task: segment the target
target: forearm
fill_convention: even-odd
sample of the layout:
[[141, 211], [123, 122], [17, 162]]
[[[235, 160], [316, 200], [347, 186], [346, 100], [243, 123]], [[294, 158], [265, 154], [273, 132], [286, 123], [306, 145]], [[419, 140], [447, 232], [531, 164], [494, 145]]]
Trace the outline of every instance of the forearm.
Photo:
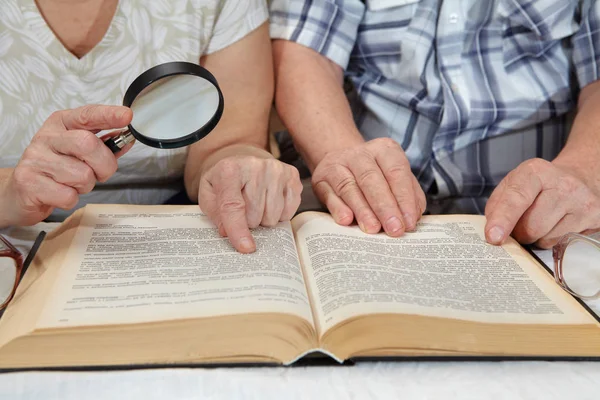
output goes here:
[[311, 170], [331, 151], [353, 146], [365, 142], [355, 125], [349, 105], [343, 89], [343, 71], [341, 67], [314, 51], [296, 43], [283, 40], [274, 40], [273, 47], [276, 83], [275, 101], [278, 112], [284, 124], [289, 130], [296, 146]]
[[564, 148], [553, 163], [574, 170], [577, 175], [593, 188], [600, 189], [600, 112], [600, 81], [589, 85], [582, 90], [579, 100], [579, 106], [577, 114], [566, 144]]
[[267, 151], [269, 117], [272, 106], [274, 85], [271, 48], [267, 22], [247, 36], [230, 46], [202, 58], [201, 64], [214, 74], [219, 83], [225, 99], [225, 106], [222, 118], [213, 132], [201, 141], [191, 146], [187, 159], [184, 178], [187, 194], [191, 200], [197, 201], [199, 184], [204, 174], [222, 158], [237, 155], [255, 155], [261, 157], [271, 157]]
[[268, 143], [268, 120], [272, 98], [272, 89], [267, 88], [259, 95], [255, 96], [255, 103], [252, 108], [243, 103], [239, 104], [234, 104], [226, 113], [217, 127], [208, 137], [191, 146], [186, 162], [184, 177], [184, 183], [188, 197], [194, 202], [198, 201], [198, 190], [202, 176], [221, 160], [227, 157], [252, 155], [263, 158], [274, 157], [267, 151]]

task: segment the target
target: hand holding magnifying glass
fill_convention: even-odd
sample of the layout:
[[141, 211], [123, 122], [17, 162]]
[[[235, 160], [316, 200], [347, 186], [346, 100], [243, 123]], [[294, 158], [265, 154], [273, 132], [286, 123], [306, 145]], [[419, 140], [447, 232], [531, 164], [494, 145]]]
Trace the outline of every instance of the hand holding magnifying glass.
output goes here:
[[[135, 139], [147, 145], [159, 148], [174, 148], [189, 145], [205, 137], [217, 124], [223, 112], [223, 97], [216, 80], [208, 71], [198, 65], [184, 62], [174, 62], [157, 66], [143, 73], [131, 84], [124, 97], [123, 104], [129, 108], [115, 106], [91, 105], [69, 110], [57, 111], [50, 116], [32, 139], [16, 167], [5, 176], [0, 175], [0, 203], [4, 207], [0, 217], [0, 226], [32, 225], [45, 219], [56, 209], [72, 209], [78, 202], [80, 195], [90, 192], [98, 182], [106, 182], [117, 171], [117, 158], [124, 154], [128, 144]], [[117, 129], [129, 125], [129, 130], [116, 136], [114, 132], [106, 136], [114, 136], [103, 144], [97, 132]]]

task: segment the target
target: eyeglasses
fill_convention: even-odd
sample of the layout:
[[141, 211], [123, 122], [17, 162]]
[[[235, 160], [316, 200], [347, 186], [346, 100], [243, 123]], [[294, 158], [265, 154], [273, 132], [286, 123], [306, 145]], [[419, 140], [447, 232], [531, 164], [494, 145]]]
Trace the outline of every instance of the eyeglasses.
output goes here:
[[588, 300], [600, 297], [600, 232], [588, 236], [575, 233], [569, 233], [563, 236], [553, 248], [553, 252], [555, 276], [555, 280], [564, 290], [577, 297]]
[[5, 308], [12, 298], [20, 279], [23, 267], [23, 256], [18, 250], [3, 237], [0, 234], [0, 309]]
[[25, 259], [19, 250], [0, 234], [0, 316], [2, 310], [6, 307], [13, 298], [20, 280], [28, 266], [34, 257], [46, 234], [43, 230], [38, 236], [33, 245], [29, 253]]

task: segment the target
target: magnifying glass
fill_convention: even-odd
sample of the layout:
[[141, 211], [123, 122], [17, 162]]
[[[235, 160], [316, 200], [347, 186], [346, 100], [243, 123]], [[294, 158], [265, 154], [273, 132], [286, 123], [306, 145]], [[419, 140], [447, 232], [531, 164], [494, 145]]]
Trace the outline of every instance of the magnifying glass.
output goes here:
[[127, 130], [117, 136], [107, 140], [105, 143], [114, 154], [135, 140], [152, 147], [167, 149], [183, 147], [194, 143], [205, 137], [216, 127], [223, 113], [224, 102], [222, 93], [214, 76], [207, 70], [196, 64], [184, 62], [172, 62], [158, 65], [146, 71], [132, 82], [124, 96], [123, 105], [132, 108], [133, 118]]

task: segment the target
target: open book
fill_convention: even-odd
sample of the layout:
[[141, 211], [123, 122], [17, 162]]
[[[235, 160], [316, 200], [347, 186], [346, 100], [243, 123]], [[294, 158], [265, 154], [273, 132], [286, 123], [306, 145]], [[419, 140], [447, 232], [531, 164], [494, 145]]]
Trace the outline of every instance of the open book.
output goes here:
[[136, 365], [268, 363], [290, 364], [312, 352], [321, 352], [339, 361], [362, 358], [435, 356], [440, 357], [600, 357], [600, 327], [594, 316], [555, 284], [552, 276], [512, 239], [501, 248], [486, 244], [483, 238], [484, 217], [477, 216], [425, 216], [416, 231], [399, 238], [364, 234], [356, 227], [338, 227], [328, 214], [302, 213], [291, 222], [254, 230], [258, 251], [249, 255], [237, 254], [196, 206], [86, 206], [47, 237], [0, 322], [0, 369]]

